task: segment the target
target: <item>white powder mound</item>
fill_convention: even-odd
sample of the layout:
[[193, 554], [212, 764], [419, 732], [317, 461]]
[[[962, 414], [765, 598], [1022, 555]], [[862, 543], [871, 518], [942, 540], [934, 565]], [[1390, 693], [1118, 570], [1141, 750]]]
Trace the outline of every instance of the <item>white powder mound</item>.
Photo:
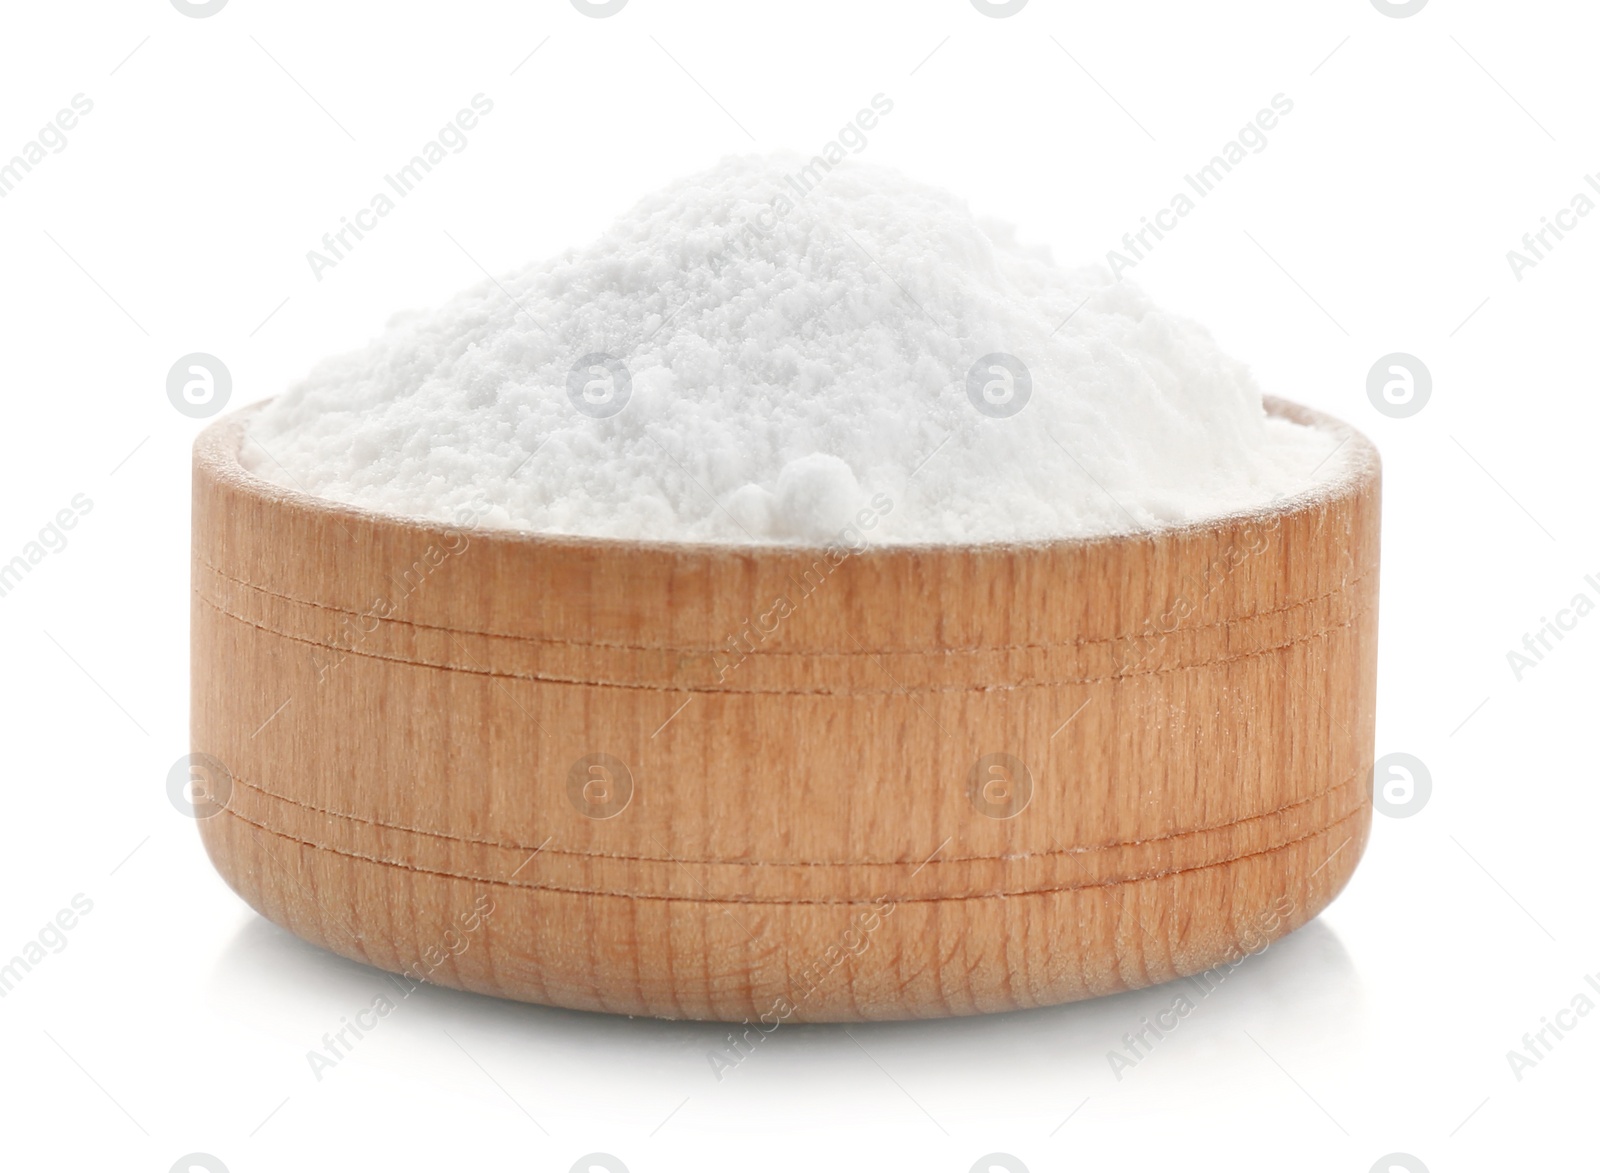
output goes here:
[[393, 514], [448, 521], [467, 509], [481, 524], [548, 533], [684, 542], [825, 544], [870, 510], [874, 543], [953, 543], [1073, 538], [1172, 525], [1260, 507], [1338, 477], [1337, 437], [1265, 415], [1260, 392], [1243, 365], [1223, 355], [1203, 328], [1157, 309], [1141, 291], [1098, 266], [1068, 271], [972, 215], [961, 200], [879, 168], [851, 163], [807, 173], [799, 157], [736, 157], [646, 198], [592, 245], [472, 288], [430, 313], [399, 317], [364, 350], [326, 362], [253, 418], [242, 459], [259, 476], [327, 498]]

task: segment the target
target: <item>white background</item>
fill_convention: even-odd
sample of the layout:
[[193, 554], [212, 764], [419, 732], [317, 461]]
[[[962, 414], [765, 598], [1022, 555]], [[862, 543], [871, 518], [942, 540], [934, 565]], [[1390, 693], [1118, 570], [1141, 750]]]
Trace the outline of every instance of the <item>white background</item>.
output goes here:
[[[0, 204], [0, 335], [5, 349], [0, 562], [17, 553], [77, 493], [94, 502], [69, 539], [0, 602], [4, 775], [0, 961], [21, 949], [79, 892], [94, 908], [0, 1003], [0, 1166], [167, 1171], [184, 1153], [211, 1153], [232, 1172], [366, 1168], [568, 1169], [582, 1153], [613, 1153], [631, 1170], [880, 1168], [965, 1173], [983, 1153], [1009, 1152], [1030, 1168], [1369, 1170], [1384, 1153], [1412, 1152], [1434, 1172], [1585, 1163], [1600, 1067], [1600, 1013], [1585, 1020], [1519, 1082], [1505, 1056], [1600, 971], [1593, 858], [1600, 616], [1587, 619], [1519, 682], [1505, 654], [1600, 573], [1595, 523], [1595, 215], [1517, 281], [1505, 254], [1597, 173], [1593, 5], [1437, 1], [1405, 20], [1381, 15], [1369, 0], [1149, 5], [1036, 0], [1007, 20], [981, 16], [968, 0], [635, 1], [609, 20], [581, 16], [567, 0], [443, 4], [233, 0], [215, 17], [191, 19], [163, 0], [7, 4], [0, 28], [0, 161], [82, 92], [95, 108]], [[1100, 258], [1280, 92], [1295, 111], [1130, 277], [1211, 329], [1272, 391], [1336, 413], [1368, 432], [1386, 459], [1378, 753], [1414, 753], [1431, 769], [1433, 798], [1410, 819], [1377, 818], [1366, 861], [1322, 918], [1253, 961], [1120, 1082], [1105, 1053], [1173, 992], [1161, 988], [1041, 1011], [935, 1023], [785, 1028], [719, 1083], [706, 1058], [722, 1029], [563, 1012], [434, 989], [419, 991], [319, 1083], [305, 1056], [378, 991], [378, 974], [306, 946], [252, 914], [209, 869], [193, 825], [167, 802], [165, 774], [187, 747], [188, 445], [200, 426], [167, 403], [165, 374], [180, 354], [212, 352], [232, 369], [234, 406], [274, 394], [325, 354], [361, 344], [387, 317], [592, 236], [645, 192], [735, 150], [818, 149], [879, 91], [896, 103], [862, 155], [959, 192], [1071, 262]], [[479, 91], [496, 103], [469, 142], [319, 283], [304, 256]], [[1416, 354], [1433, 372], [1433, 398], [1415, 417], [1387, 419], [1366, 398], [1367, 369], [1392, 350]]]

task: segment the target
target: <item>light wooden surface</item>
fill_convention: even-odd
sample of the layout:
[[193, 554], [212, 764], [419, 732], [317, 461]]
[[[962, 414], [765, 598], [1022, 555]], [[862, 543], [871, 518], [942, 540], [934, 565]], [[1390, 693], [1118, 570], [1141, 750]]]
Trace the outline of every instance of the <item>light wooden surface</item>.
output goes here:
[[257, 481], [236, 460], [247, 412], [214, 423], [195, 444], [192, 747], [225, 767], [221, 811], [199, 823], [214, 866], [253, 908], [303, 937], [351, 958], [442, 984], [560, 1006], [658, 1016], [772, 1023], [961, 1015], [1054, 1003], [1157, 983], [1226, 963], [1312, 918], [1344, 886], [1363, 850], [1371, 811], [1380, 469], [1369, 442], [1332, 420], [1280, 403], [1273, 410], [1320, 422], [1352, 467], [1339, 486], [1265, 516], [1101, 541], [1014, 547], [880, 549], [832, 560], [816, 551], [637, 544], [529, 536], [411, 523], [329, 504]]

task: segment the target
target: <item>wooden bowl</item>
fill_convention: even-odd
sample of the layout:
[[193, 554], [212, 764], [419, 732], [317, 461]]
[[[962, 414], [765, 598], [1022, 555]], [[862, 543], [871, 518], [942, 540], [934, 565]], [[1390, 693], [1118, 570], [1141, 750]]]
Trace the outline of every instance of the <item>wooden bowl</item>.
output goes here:
[[509, 533], [394, 518], [287, 491], [245, 472], [237, 457], [250, 412], [220, 419], [194, 445], [192, 744], [211, 791], [197, 813], [208, 853], [225, 880], [263, 916], [336, 953], [420, 980], [549, 1005], [662, 1017], [775, 1023], [937, 1017], [1045, 1005], [1135, 988], [1231, 964], [1316, 915], [1346, 883], [1363, 850], [1371, 814], [1380, 474], [1371, 443], [1333, 419], [1276, 401], [1270, 411], [1325, 428], [1349, 469], [1337, 482], [1264, 513], [1150, 533], [1049, 544], [810, 549], [642, 543]]

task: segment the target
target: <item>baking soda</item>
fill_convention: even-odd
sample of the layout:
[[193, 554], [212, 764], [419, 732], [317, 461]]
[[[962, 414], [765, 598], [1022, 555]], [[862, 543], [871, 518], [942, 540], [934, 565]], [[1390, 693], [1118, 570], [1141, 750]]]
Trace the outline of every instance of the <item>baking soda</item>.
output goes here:
[[492, 527], [609, 538], [730, 543], [826, 543], [870, 509], [875, 543], [946, 543], [1068, 539], [1174, 525], [1263, 507], [1339, 477], [1339, 436], [1267, 416], [1253, 378], [1197, 325], [1164, 311], [1102, 266], [1066, 270], [998, 225], [979, 221], [958, 198], [873, 166], [850, 163], [804, 171], [804, 159], [740, 156], [646, 197], [593, 244], [474, 287], [432, 312], [398, 318], [363, 350], [327, 362], [252, 417], [242, 459], [258, 476], [330, 499], [388, 513], [446, 522], [468, 507]]

